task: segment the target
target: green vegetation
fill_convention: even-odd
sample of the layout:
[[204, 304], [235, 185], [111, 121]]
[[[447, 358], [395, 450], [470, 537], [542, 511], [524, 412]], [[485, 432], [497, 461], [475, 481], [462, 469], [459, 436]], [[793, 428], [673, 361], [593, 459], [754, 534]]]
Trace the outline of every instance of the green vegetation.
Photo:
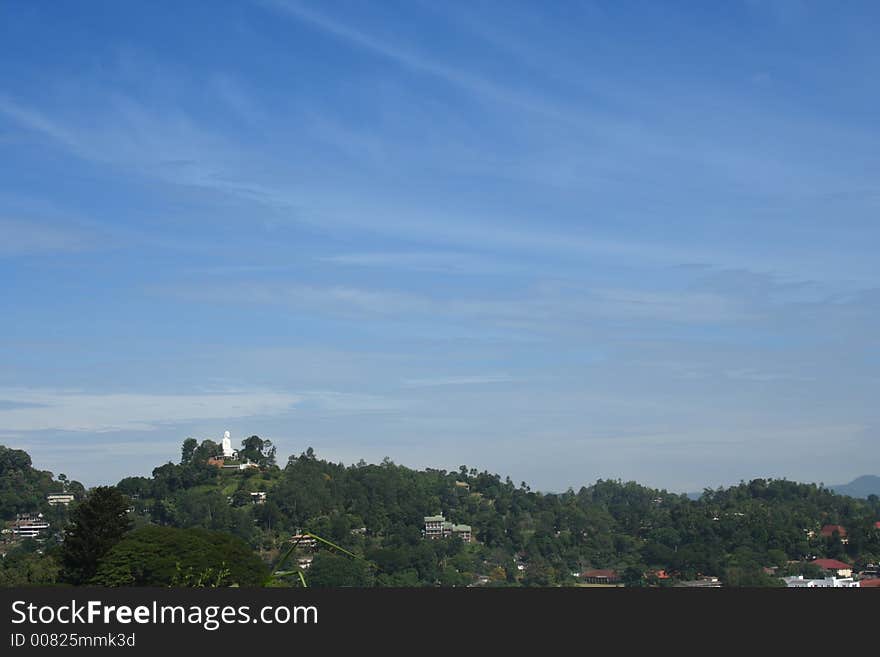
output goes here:
[[307, 575], [308, 585], [314, 587], [360, 587], [371, 586], [374, 582], [369, 564], [362, 560], [348, 558], [344, 555], [328, 552], [320, 552], [314, 558]]
[[133, 524], [129, 516], [129, 500], [115, 488], [103, 486], [92, 490], [84, 501], [73, 510], [70, 523], [65, 529], [65, 534], [60, 553], [65, 581], [75, 584], [88, 584], [97, 570], [99, 561], [119, 542]]
[[5, 554], [0, 561], [0, 587], [51, 585], [58, 581], [60, 570], [57, 558], [52, 555], [40, 554], [40, 544], [32, 539], [27, 539]]
[[12, 449], [0, 445], [0, 519], [11, 519], [18, 513], [35, 512], [52, 513], [53, 509], [46, 501], [47, 494], [58, 493], [70, 493], [81, 499], [86, 490], [79, 482], [69, 481], [64, 474], [59, 475], [57, 480], [53, 479], [52, 472], [36, 470], [32, 467], [31, 458], [25, 451]]
[[276, 449], [268, 439], [264, 440], [254, 435], [242, 441], [242, 449], [238, 451], [240, 457], [264, 467], [276, 466]]
[[[822, 486], [761, 478], [724, 489], [706, 490], [698, 500], [628, 482], [606, 481], [556, 494], [541, 493], [493, 474], [472, 469], [417, 471], [392, 463], [344, 465], [319, 459], [311, 448], [278, 467], [271, 443], [254, 436], [245, 440], [240, 455], [262, 465], [258, 470], [223, 470], [207, 462], [221, 452], [216, 442], [187, 440], [182, 447], [180, 462], [161, 465], [148, 477], [130, 477], [119, 482], [115, 494], [134, 510], [127, 515], [137, 529], [124, 536], [120, 502], [109, 515], [119, 520], [111, 537], [91, 536], [92, 548], [77, 547], [94, 524], [86, 514], [100, 488], [76, 507], [62, 549], [45, 542], [44, 558], [56, 561], [31, 577], [42, 582], [62, 563], [61, 579], [73, 583], [184, 585], [237, 585], [308, 586], [466, 586], [478, 581], [485, 586], [551, 586], [576, 584], [575, 574], [591, 568], [615, 569], [627, 586], [664, 585], [701, 576], [719, 576], [727, 586], [779, 585], [776, 575], [811, 574], [810, 558], [827, 556], [858, 565], [880, 561], [880, 499], [843, 497]], [[473, 526], [475, 542], [467, 544], [457, 538], [426, 540], [422, 535], [423, 517], [441, 513], [451, 522]], [[312, 546], [300, 545], [289, 556], [291, 535], [308, 533], [327, 540]], [[819, 530], [826, 524], [843, 525], [848, 535], [823, 537]], [[12, 496], [6, 502], [5, 519], [26, 503]], [[51, 483], [51, 475], [22, 475]], [[269, 580], [267, 564], [281, 564]], [[18, 555], [26, 562], [36, 556]]]
[[260, 586], [268, 578], [268, 569], [245, 541], [225, 533], [201, 529], [179, 529], [170, 527], [148, 526], [132, 531], [106, 554], [90, 583], [107, 586], [189, 586], [193, 587], [228, 586]]

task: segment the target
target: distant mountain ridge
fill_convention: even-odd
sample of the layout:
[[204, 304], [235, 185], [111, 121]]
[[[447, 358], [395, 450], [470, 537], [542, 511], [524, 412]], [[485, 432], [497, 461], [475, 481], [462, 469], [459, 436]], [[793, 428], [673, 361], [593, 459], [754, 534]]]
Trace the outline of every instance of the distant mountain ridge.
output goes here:
[[827, 486], [833, 491], [840, 494], [858, 498], [866, 498], [871, 494], [880, 496], [880, 476], [874, 475], [863, 475], [846, 484], [834, 485]]
[[[866, 498], [873, 494], [874, 495], [880, 496], [880, 476], [874, 475], [863, 475], [846, 484], [830, 485], [825, 487], [838, 494], [858, 498]], [[699, 500], [703, 494], [702, 490], [701, 492], [691, 492], [685, 493], [690, 500]]]

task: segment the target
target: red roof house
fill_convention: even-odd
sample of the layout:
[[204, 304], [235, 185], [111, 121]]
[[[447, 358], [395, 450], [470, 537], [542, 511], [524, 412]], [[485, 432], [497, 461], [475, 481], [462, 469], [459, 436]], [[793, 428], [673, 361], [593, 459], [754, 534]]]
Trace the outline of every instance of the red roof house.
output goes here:
[[823, 537], [832, 537], [835, 531], [837, 532], [841, 538], [845, 538], [847, 535], [846, 529], [842, 526], [838, 525], [824, 525], [820, 532]]
[[862, 580], [858, 583], [860, 587], [880, 588], [880, 578], [876, 578], [872, 579]]
[[809, 563], [814, 564], [827, 571], [833, 571], [842, 577], [849, 577], [852, 572], [852, 566], [838, 560], [832, 559], [817, 559]]
[[594, 569], [582, 572], [581, 577], [585, 582], [602, 584], [615, 583], [619, 581], [619, 577], [616, 571], [608, 569]]

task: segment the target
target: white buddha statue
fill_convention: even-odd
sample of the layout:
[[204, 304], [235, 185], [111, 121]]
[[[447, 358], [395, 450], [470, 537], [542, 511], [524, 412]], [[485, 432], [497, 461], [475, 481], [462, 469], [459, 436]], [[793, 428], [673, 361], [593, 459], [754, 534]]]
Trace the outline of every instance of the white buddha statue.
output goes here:
[[234, 450], [233, 450], [229, 431], [225, 431], [224, 436], [222, 440], [222, 446], [223, 456], [226, 458], [232, 458], [234, 455]]

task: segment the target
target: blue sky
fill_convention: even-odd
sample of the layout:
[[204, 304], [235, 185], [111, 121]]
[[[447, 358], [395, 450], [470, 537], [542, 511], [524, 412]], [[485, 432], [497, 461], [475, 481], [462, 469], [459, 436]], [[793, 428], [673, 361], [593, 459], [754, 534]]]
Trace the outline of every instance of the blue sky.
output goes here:
[[619, 477], [685, 492], [763, 475], [834, 483], [879, 470], [880, 284], [877, 260], [880, 164], [878, 7], [875, 3], [765, 2], [245, 2], [59, 3], [0, 1], [0, 443], [29, 450], [38, 465], [97, 485], [176, 459], [183, 438], [258, 435], [272, 439], [285, 457], [310, 447], [334, 461], [391, 459], [414, 467], [484, 467], [548, 491]]

